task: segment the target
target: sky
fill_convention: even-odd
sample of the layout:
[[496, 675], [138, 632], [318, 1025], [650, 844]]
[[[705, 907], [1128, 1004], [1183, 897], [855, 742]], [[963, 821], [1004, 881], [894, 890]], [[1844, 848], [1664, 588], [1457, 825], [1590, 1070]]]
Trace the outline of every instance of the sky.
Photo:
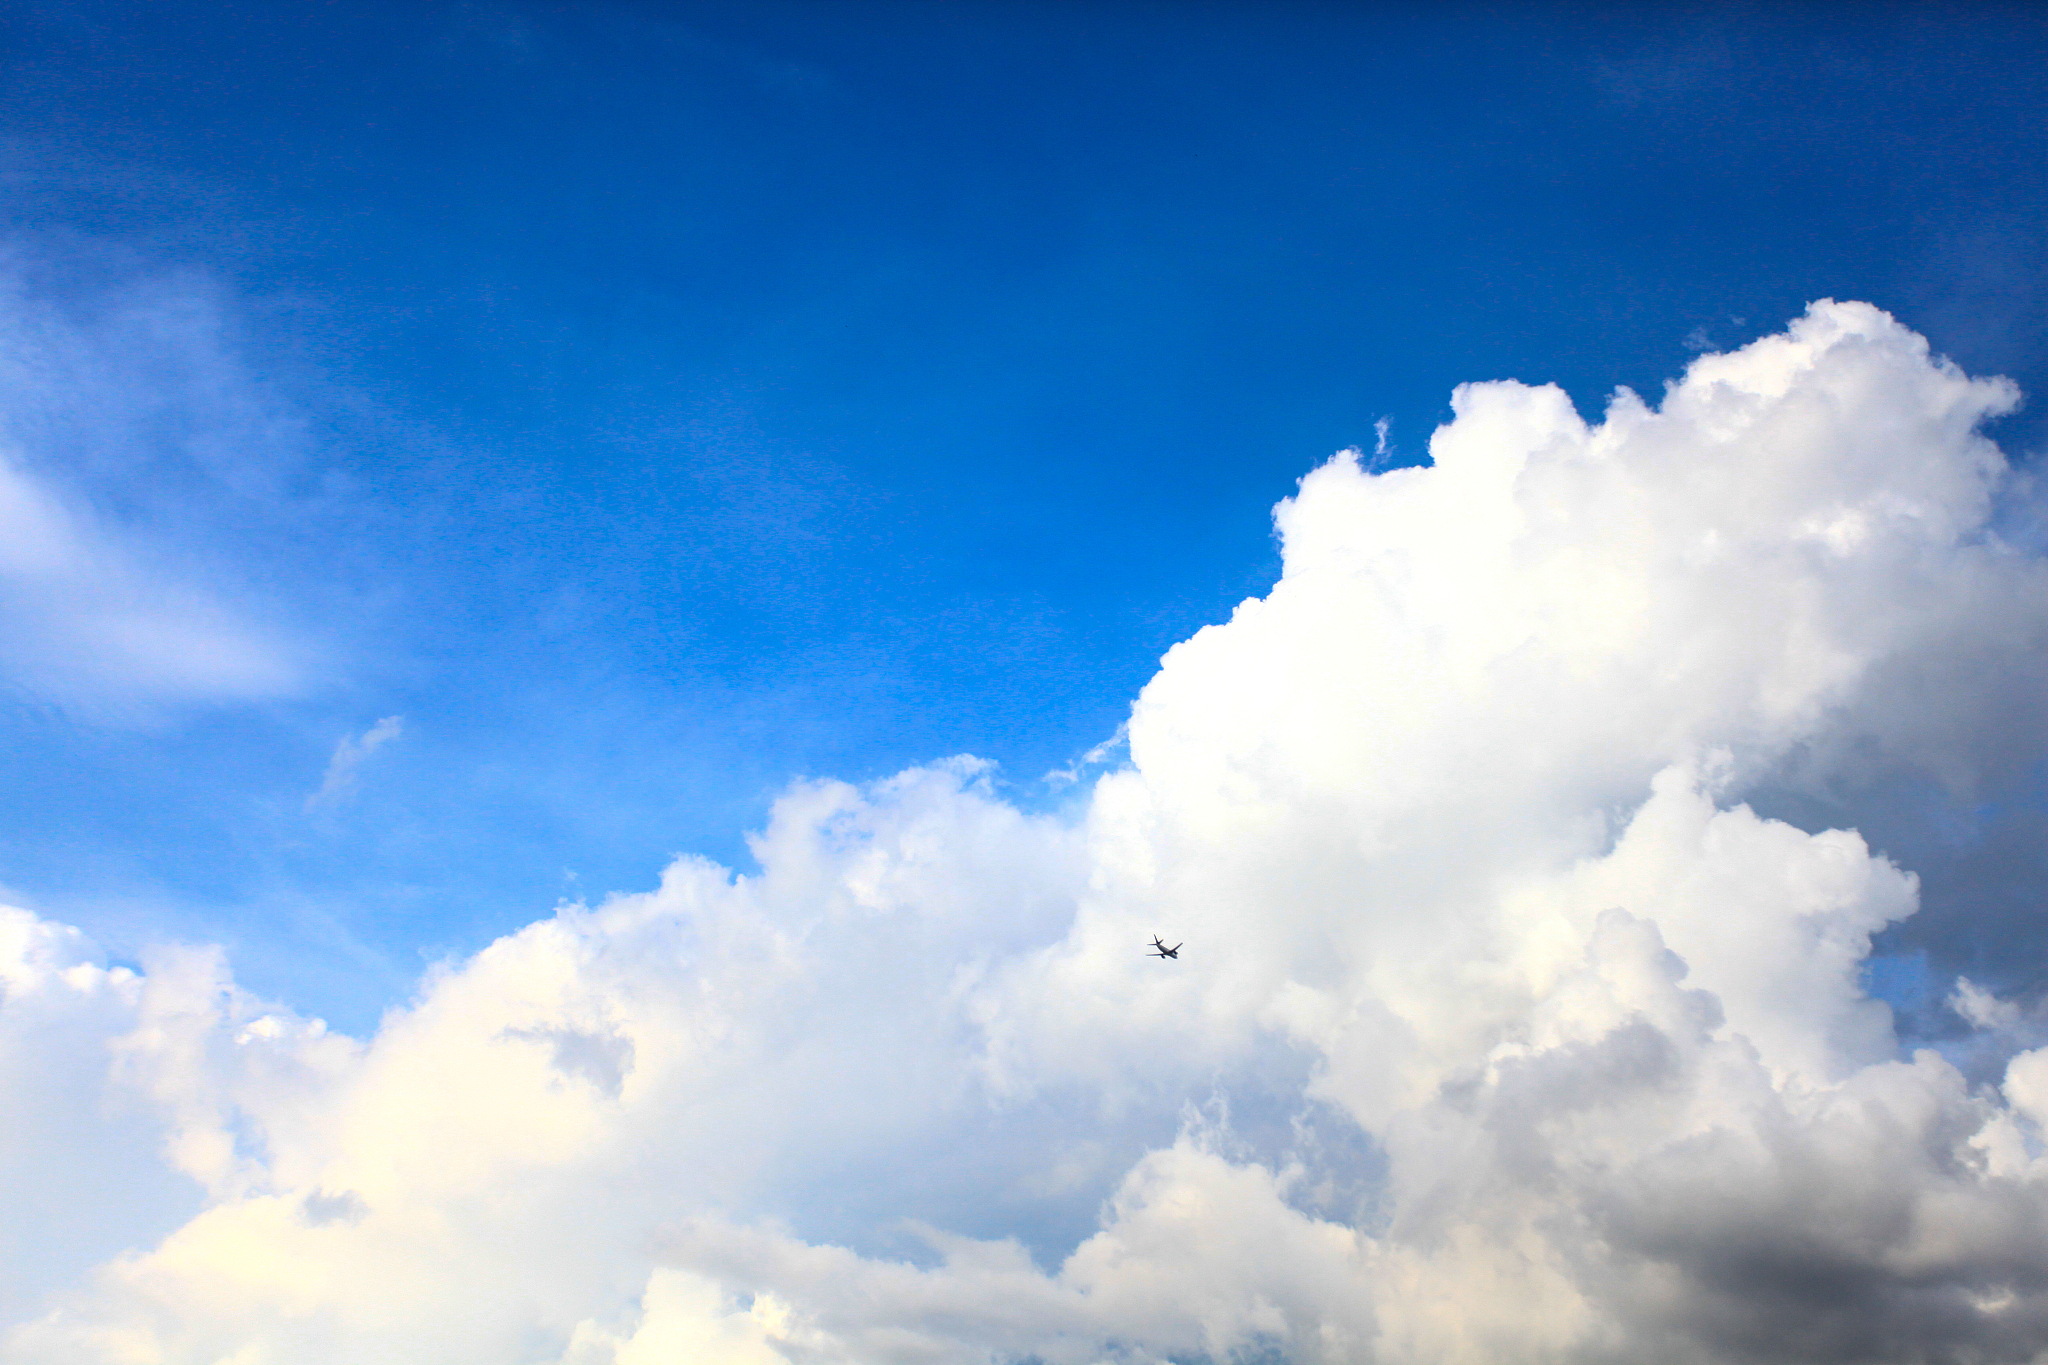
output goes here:
[[632, 1365], [703, 1362], [2021, 1362], [2048, 1343], [2048, 525], [2038, 479], [2048, 432], [2048, 23], [2033, 6], [423, 3], [19, 3], [0, 7], [0, 1086], [0, 1361]]

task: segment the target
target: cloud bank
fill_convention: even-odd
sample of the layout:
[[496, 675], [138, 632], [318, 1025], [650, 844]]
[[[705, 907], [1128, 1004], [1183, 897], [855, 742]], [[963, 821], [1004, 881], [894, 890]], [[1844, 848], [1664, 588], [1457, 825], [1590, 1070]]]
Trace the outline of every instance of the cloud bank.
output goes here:
[[[681, 858], [653, 892], [563, 910], [437, 972], [367, 1040], [344, 1037], [236, 988], [219, 952], [169, 949], [134, 972], [103, 966], [76, 935], [19, 911], [0, 921], [0, 1052], [11, 1110], [35, 1119], [8, 1153], [8, 1194], [66, 1188], [37, 1215], [80, 1231], [59, 1268], [18, 1237], [0, 1277], [35, 1271], [36, 1294], [10, 1302], [4, 1361], [621, 1365], [661, 1362], [1599, 1362], [2034, 1361], [2048, 1354], [2048, 1061], [2016, 1003], [1958, 984], [1980, 1082], [1940, 1052], [1901, 1048], [1888, 1007], [1860, 985], [1872, 935], [1915, 913], [1917, 880], [1849, 830], [1807, 830], [1757, 815], [1743, 798], [1771, 781], [1850, 781], [1878, 755], [1965, 790], [2037, 769], [2043, 757], [2048, 568], [1989, 531], [2007, 471], [1979, 425], [2018, 401], [2009, 384], [1966, 377], [1874, 307], [1822, 302], [1778, 336], [1695, 361], [1655, 407], [1625, 391], [1589, 426], [1556, 388], [1465, 386], [1424, 467], [1369, 474], [1347, 453], [1311, 473], [1277, 512], [1285, 574], [1271, 592], [1172, 650], [1131, 711], [1128, 766], [1099, 777], [1072, 815], [1027, 814], [976, 760], [942, 762], [863, 789], [823, 781], [792, 787], [753, 842], [758, 876]], [[124, 1228], [113, 1187], [164, 1211]], [[1154, 931], [1187, 943], [1178, 963], [1141, 956]]]

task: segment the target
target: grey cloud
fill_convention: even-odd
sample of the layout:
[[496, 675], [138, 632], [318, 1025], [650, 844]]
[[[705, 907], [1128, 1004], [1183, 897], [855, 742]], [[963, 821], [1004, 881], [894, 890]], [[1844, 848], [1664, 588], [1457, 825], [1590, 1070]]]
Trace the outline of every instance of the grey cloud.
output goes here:
[[630, 1038], [566, 1028], [515, 1028], [506, 1030], [503, 1036], [548, 1044], [551, 1051], [551, 1065], [564, 1076], [585, 1081], [610, 1098], [618, 1098], [634, 1064], [634, 1046]]
[[368, 1208], [359, 1196], [349, 1191], [334, 1193], [317, 1190], [306, 1195], [301, 1203], [307, 1221], [316, 1227], [337, 1223], [348, 1225], [359, 1222], [368, 1212]]

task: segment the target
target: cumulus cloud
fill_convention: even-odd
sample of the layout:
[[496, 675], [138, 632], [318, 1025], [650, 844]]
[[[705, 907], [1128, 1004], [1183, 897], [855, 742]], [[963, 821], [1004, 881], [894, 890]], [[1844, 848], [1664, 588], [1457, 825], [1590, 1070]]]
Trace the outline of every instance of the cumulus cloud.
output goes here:
[[[437, 972], [367, 1040], [346, 1039], [235, 988], [218, 953], [183, 949], [122, 975], [57, 927], [17, 914], [1, 967], [11, 1086], [56, 1113], [51, 1077], [90, 1075], [149, 1119], [146, 1137], [77, 1160], [152, 1162], [191, 1190], [192, 1213], [17, 1312], [0, 1360], [293, 1362], [955, 1362], [2036, 1361], [2048, 1348], [2048, 1059], [2009, 1004], [1969, 982], [1955, 989], [1998, 1084], [1898, 1042], [1888, 1008], [1859, 984], [1872, 936], [1916, 912], [1917, 879], [1851, 830], [1805, 829], [1755, 813], [1744, 794], [1786, 770], [1848, 773], [1873, 750], [1958, 785], [2043, 757], [2048, 568], [1989, 532], [2006, 470], [1978, 425], [2017, 401], [2009, 384], [1966, 377], [1874, 307], [1823, 302], [1778, 335], [1694, 362], [1655, 406], [1625, 391], [1590, 425], [1557, 390], [1504, 382], [1460, 388], [1426, 466], [1371, 474], [1349, 453], [1312, 472], [1277, 512], [1285, 569], [1274, 590], [1172, 650], [1131, 711], [1128, 766], [1099, 776], [1074, 816], [1027, 814], [971, 759], [932, 765], [869, 787], [800, 783], [753, 841], [757, 875], [682, 858], [654, 891], [563, 910]], [[1153, 931], [1188, 943], [1177, 963], [1141, 955]]]

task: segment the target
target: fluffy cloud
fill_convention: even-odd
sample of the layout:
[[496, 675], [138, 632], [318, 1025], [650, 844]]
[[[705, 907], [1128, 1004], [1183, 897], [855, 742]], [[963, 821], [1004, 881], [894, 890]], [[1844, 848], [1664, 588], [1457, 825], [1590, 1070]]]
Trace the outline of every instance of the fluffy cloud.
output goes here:
[[[2017, 1008], [1966, 982], [1955, 996], [2004, 1083], [1988, 1087], [1933, 1050], [1902, 1055], [1888, 1008], [1859, 985], [1872, 935], [1914, 914], [1918, 883], [1850, 830], [1807, 830], [1753, 813], [1743, 796], [1788, 771], [1848, 781], [1873, 752], [1962, 787], [2042, 760], [2048, 570], [1990, 534], [2005, 465], [1977, 427], [2017, 399], [2007, 384], [1964, 377], [1877, 309], [1830, 302], [1737, 354], [1701, 356], [1655, 408], [1625, 391], [1589, 426], [1557, 390], [1503, 382], [1461, 388], [1427, 467], [1370, 475], [1348, 454], [1311, 473], [1277, 513], [1286, 569], [1273, 591], [1174, 649], [1132, 709], [1129, 766], [1100, 778], [1071, 819], [1022, 812], [971, 759], [916, 770], [870, 788], [796, 786], [754, 842], [757, 876], [682, 859], [654, 892], [569, 908], [435, 974], [367, 1040], [347, 1039], [238, 991], [218, 955], [186, 949], [123, 973], [54, 926], [17, 913], [0, 943], [8, 1094], [55, 1135], [97, 1105], [131, 1116], [116, 1139], [26, 1157], [79, 1189], [152, 1180], [188, 1205], [164, 1232], [143, 1222], [14, 1312], [6, 1361], [735, 1363], [1227, 1360], [1493, 1362], [2033, 1361], [2048, 1351], [2048, 1058]], [[1154, 931], [1188, 943], [1178, 963], [1141, 956]]]

